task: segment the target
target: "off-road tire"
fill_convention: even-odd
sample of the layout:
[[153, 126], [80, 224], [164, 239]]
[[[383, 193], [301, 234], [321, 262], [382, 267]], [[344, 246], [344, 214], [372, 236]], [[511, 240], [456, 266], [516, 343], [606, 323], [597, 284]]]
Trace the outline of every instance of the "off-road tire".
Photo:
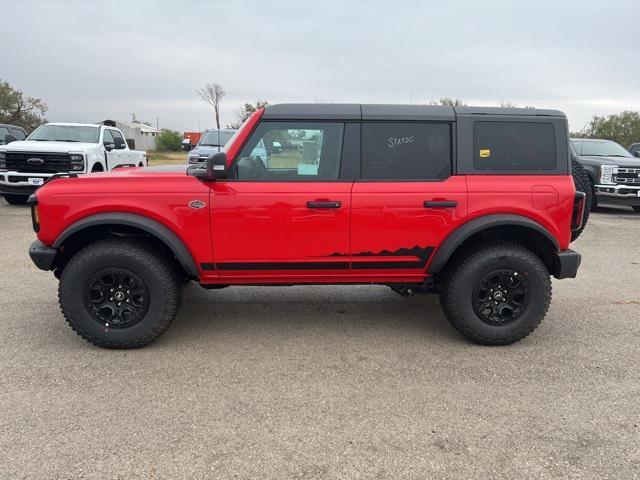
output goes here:
[[582, 165], [574, 159], [571, 160], [572, 170], [572, 174], [576, 190], [585, 193], [585, 208], [583, 222], [579, 230], [573, 231], [571, 233], [571, 241], [575, 241], [579, 237], [586, 226], [591, 211], [593, 207], [595, 196], [590, 178], [587, 172]]
[[640, 213], [640, 206], [632, 206], [633, 210], [638, 213]]
[[[549, 272], [539, 257], [529, 250], [515, 243], [503, 242], [494, 244], [488, 244], [467, 252], [452, 264], [448, 266], [439, 282], [439, 296], [442, 309], [449, 322], [466, 338], [478, 344], [495, 346], [511, 344], [520, 340], [534, 331], [544, 318], [550, 305], [552, 290]], [[521, 314], [511, 322], [503, 325], [495, 325], [485, 322], [476, 312], [473, 306], [473, 292], [477, 285], [485, 275], [497, 269], [513, 269], [525, 276], [528, 286], [528, 298]]]
[[[91, 244], [76, 253], [67, 263], [60, 277], [59, 292], [59, 301], [63, 315], [73, 330], [84, 339], [100, 347], [123, 349], [137, 348], [149, 344], [166, 331], [173, 319], [179, 306], [182, 292], [182, 284], [180, 275], [176, 266], [172, 260], [137, 240], [122, 238], [108, 238]], [[91, 278], [103, 269], [110, 268], [125, 269], [135, 274], [145, 285], [149, 296], [148, 309], [138, 322], [128, 328], [107, 328], [93, 317], [86, 306], [85, 289]]]
[[4, 197], [7, 202], [12, 205], [23, 205], [27, 203], [29, 196], [27, 195], [23, 195], [8, 194], [4, 195]]

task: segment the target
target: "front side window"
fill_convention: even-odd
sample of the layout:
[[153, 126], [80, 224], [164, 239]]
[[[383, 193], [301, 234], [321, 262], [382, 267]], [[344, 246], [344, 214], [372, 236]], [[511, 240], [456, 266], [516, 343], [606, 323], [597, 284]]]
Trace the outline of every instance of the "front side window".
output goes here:
[[11, 133], [18, 141], [23, 140], [27, 137], [26, 136], [24, 132], [22, 130], [18, 129], [11, 129]]
[[308, 122], [263, 122], [258, 127], [240, 154], [236, 166], [235, 174], [237, 179], [285, 181], [323, 181], [339, 179], [339, 175], [344, 125], [340, 123]]
[[556, 169], [556, 142], [554, 126], [550, 123], [518, 122], [474, 122], [474, 169], [485, 171], [547, 171]]
[[29, 141], [52, 141], [71, 142], [94, 143], [99, 143], [100, 127], [94, 126], [58, 125], [52, 124], [39, 126], [28, 138]]
[[114, 140], [120, 140], [119, 146], [116, 147], [122, 149], [125, 148], [125, 142], [123, 137], [118, 130], [111, 130], [112, 136], [113, 134], [114, 142], [116, 141]]
[[111, 130], [106, 129], [104, 130], [103, 139], [103, 144], [115, 144], [114, 139], [112, 135]]
[[361, 178], [371, 180], [443, 180], [451, 175], [451, 130], [449, 124], [404, 122], [371, 122], [362, 124], [362, 167]]

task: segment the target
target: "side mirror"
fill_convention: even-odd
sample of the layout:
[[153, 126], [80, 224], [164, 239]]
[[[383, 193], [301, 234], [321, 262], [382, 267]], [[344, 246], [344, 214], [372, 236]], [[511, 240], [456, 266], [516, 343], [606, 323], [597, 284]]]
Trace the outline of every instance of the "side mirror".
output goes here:
[[112, 151], [115, 147], [115, 144], [113, 143], [104, 143], [104, 147], [107, 152], [108, 152]]
[[125, 142], [122, 138], [118, 137], [116, 138], [114, 138], [115, 149], [123, 149], [126, 147], [126, 143]]
[[5, 144], [10, 144], [8, 143], [14, 142], [17, 140], [16, 137], [10, 134], [6, 135], [4, 140]]
[[228, 174], [227, 165], [227, 157], [225, 152], [220, 152], [207, 157], [204, 168], [200, 164], [189, 167], [187, 171], [188, 175], [193, 176], [203, 181], [214, 181], [217, 179], [226, 179]]
[[640, 159], [640, 150], [637, 150], [633, 152], [633, 154], [635, 157], [639, 157]]

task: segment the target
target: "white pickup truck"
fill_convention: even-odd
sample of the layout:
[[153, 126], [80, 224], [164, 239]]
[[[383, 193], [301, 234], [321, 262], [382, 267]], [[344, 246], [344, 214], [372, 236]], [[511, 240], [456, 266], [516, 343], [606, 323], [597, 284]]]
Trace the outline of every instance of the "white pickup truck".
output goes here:
[[38, 127], [25, 141], [16, 141], [0, 147], [0, 194], [11, 204], [25, 203], [30, 195], [50, 176], [61, 173], [81, 174], [102, 171], [107, 171], [126, 166], [135, 167], [147, 165], [146, 152], [130, 150], [121, 131], [115, 127], [93, 124], [63, 123], [49, 123]]

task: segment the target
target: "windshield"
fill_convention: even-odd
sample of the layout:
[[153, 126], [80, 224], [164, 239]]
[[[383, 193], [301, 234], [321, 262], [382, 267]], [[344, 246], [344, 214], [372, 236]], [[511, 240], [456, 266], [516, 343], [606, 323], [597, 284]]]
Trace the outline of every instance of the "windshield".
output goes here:
[[201, 139], [199, 143], [200, 146], [224, 146], [232, 137], [235, 132], [231, 131], [210, 130], [205, 132]]
[[586, 156], [603, 156], [626, 157], [633, 157], [630, 153], [620, 145], [612, 141], [600, 141], [578, 140], [572, 140], [572, 142], [578, 152], [579, 155]]
[[54, 141], [71, 142], [98, 143], [100, 131], [100, 127], [86, 126], [58, 125], [48, 124], [50, 125], [43, 125], [38, 128], [29, 136], [27, 140], [32, 141]]

